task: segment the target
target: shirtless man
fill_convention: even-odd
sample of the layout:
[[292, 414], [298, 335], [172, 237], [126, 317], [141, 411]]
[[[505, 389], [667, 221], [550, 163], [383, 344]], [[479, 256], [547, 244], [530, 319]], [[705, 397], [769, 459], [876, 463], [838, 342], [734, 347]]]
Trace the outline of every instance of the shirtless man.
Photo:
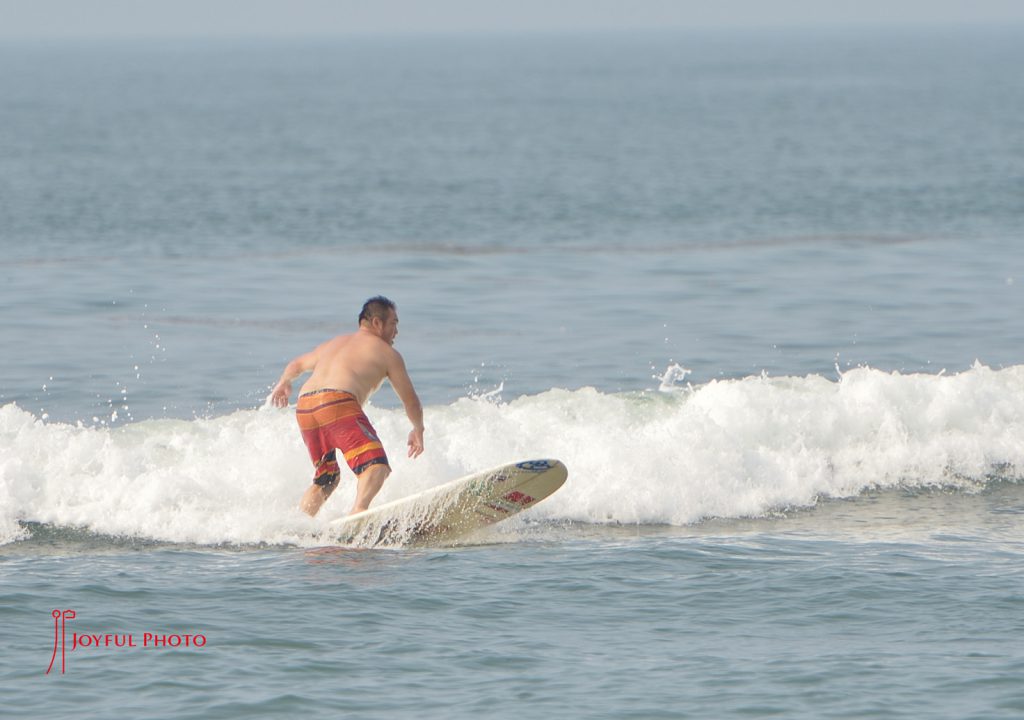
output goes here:
[[305, 372], [313, 372], [301, 389], [296, 415], [304, 440], [316, 469], [313, 482], [302, 497], [299, 508], [313, 517], [338, 485], [340, 472], [335, 450], [340, 449], [357, 479], [356, 497], [350, 513], [366, 510], [391, 472], [385, 452], [375, 431], [362, 410], [362, 406], [387, 377], [403, 405], [413, 428], [408, 437], [408, 456], [414, 458], [423, 453], [423, 409], [408, 374], [402, 356], [391, 347], [397, 334], [398, 318], [394, 302], [378, 295], [365, 303], [359, 316], [359, 329], [354, 333], [335, 337], [310, 352], [295, 358], [286, 366], [271, 395], [271, 402], [278, 407], [287, 407], [292, 389], [291, 382]]

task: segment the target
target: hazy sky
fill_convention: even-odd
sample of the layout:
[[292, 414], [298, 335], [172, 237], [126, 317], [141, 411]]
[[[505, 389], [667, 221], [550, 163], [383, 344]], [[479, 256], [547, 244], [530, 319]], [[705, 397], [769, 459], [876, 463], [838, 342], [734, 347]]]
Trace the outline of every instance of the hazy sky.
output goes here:
[[1007, 24], [1024, 25], [1024, 0], [0, 0], [0, 37], [17, 38], [52, 37], [256, 36], [325, 35], [380, 33], [408, 33], [524, 31], [588, 31], [621, 28], [701, 28], [778, 26], [863, 25]]

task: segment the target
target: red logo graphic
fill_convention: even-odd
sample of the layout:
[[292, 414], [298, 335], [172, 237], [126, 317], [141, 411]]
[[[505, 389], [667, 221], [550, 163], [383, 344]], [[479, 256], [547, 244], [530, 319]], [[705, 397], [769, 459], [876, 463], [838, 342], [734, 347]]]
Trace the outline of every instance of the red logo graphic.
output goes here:
[[151, 632], [142, 633], [141, 644], [137, 643], [135, 635], [131, 633], [111, 633], [97, 634], [73, 632], [69, 648], [67, 644], [66, 621], [77, 618], [76, 610], [66, 610], [54, 609], [51, 614], [54, 621], [54, 633], [53, 646], [50, 663], [45, 674], [50, 674], [55, 665], [59, 649], [60, 657], [60, 674], [66, 673], [66, 656], [68, 652], [92, 648], [112, 648], [116, 649], [139, 648], [147, 649], [154, 648], [166, 649], [187, 648], [204, 648], [208, 642], [204, 634], [157, 633]]
[[534, 502], [534, 498], [518, 491], [513, 491], [503, 496], [504, 499], [516, 504], [524, 506]]
[[49, 674], [53, 667], [56, 658], [59, 641], [61, 656], [61, 674], [65, 674], [65, 637], [66, 619], [73, 619], [77, 616], [75, 610], [62, 610], [54, 609], [51, 614], [54, 620], [54, 640], [53, 651], [49, 667], [47, 669], [46, 674]]

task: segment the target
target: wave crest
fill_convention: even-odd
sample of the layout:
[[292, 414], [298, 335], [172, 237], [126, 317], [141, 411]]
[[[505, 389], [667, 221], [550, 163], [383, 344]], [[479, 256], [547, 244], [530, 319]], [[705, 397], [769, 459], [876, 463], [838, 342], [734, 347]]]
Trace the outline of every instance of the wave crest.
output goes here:
[[[376, 502], [399, 498], [481, 468], [529, 457], [558, 457], [569, 467], [569, 481], [557, 494], [529, 512], [532, 517], [548, 520], [684, 525], [709, 517], [759, 517], [780, 508], [812, 506], [822, 498], [851, 498], [869, 488], [949, 486], [972, 491], [996, 478], [1018, 480], [1024, 463], [1024, 365], [998, 370], [979, 365], [956, 375], [901, 374], [860, 367], [832, 380], [818, 376], [720, 380], [674, 392], [607, 394], [591, 388], [549, 391], [503, 403], [484, 398], [467, 398], [427, 409], [427, 453], [413, 462], [403, 455], [407, 423], [401, 411], [368, 408], [389, 453], [395, 471]], [[195, 420], [149, 420], [108, 429], [48, 423], [11, 404], [0, 408], [0, 543], [25, 538], [24, 521], [83, 528], [95, 533], [183, 543], [292, 543], [315, 546], [328, 522], [342, 515], [351, 502], [354, 483], [348, 479], [315, 520], [307, 518], [295, 507], [312, 474], [292, 413], [266, 408]]]

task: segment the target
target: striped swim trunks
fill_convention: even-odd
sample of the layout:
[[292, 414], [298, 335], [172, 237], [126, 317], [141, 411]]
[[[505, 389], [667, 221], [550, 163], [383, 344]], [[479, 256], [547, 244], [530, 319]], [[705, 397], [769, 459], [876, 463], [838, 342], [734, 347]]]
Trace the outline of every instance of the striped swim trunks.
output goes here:
[[340, 470], [336, 457], [336, 449], [341, 450], [348, 465], [355, 474], [359, 475], [369, 467], [376, 464], [388, 465], [387, 457], [375, 430], [361, 408], [355, 396], [348, 392], [331, 389], [323, 389], [300, 395], [297, 404], [296, 416], [303, 438], [315, 467], [314, 483], [321, 486], [333, 486], [338, 482]]

